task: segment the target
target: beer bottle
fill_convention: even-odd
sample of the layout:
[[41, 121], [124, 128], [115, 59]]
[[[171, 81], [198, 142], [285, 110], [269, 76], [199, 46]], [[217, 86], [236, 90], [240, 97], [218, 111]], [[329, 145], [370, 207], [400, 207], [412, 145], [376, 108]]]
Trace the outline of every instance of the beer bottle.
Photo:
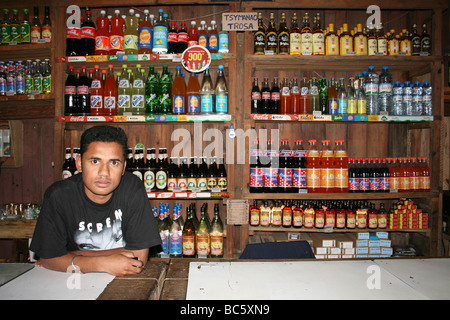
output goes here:
[[353, 38], [350, 33], [348, 29], [348, 24], [344, 23], [343, 26], [343, 31], [340, 35], [339, 39], [340, 43], [339, 44], [340, 50], [340, 54], [341, 56], [345, 56], [349, 54], [349, 52], [353, 52]]
[[223, 231], [224, 233], [223, 224], [219, 212], [219, 204], [216, 203], [214, 206], [214, 215], [211, 223], [210, 240], [210, 248], [211, 258], [223, 258], [224, 252], [224, 239], [223, 241], [224, 236]]
[[179, 171], [177, 183], [177, 187], [182, 191], [186, 191], [187, 190], [187, 186], [189, 174], [189, 170], [187, 162], [187, 157], [181, 157], [180, 160]]
[[270, 13], [269, 24], [269, 25], [266, 31], [265, 38], [265, 47], [266, 51], [271, 52], [274, 54], [277, 54], [278, 43], [277, 42], [277, 32], [275, 26], [275, 20], [274, 13]]
[[376, 55], [378, 51], [378, 43], [374, 28], [371, 25], [369, 28], [367, 40], [368, 51], [368, 55], [371, 56]]
[[217, 183], [217, 187], [220, 188], [220, 191], [225, 192], [227, 191], [228, 183], [227, 178], [227, 174], [224, 162], [224, 158], [220, 156], [219, 160], [219, 164], [217, 178], [218, 178]]
[[167, 191], [173, 191], [177, 190], [179, 173], [177, 161], [178, 160], [174, 157], [170, 157], [169, 162], [169, 166], [167, 172]]
[[132, 173], [134, 169], [134, 161], [133, 150], [132, 148], [128, 148], [127, 151], [126, 167], [126, 171]]
[[367, 38], [365, 34], [363, 33], [362, 26], [361, 24], [357, 24], [357, 29], [356, 33], [354, 37], [354, 51], [356, 56], [366, 56], [367, 54]]
[[65, 160], [62, 166], [62, 178], [63, 180], [68, 178], [72, 176], [74, 174], [71, 159], [72, 159], [71, 152], [71, 148], [65, 148]]
[[207, 189], [208, 191], [212, 191], [217, 188], [218, 176], [218, 170], [216, 161], [214, 157], [211, 157], [208, 169], [207, 180]]
[[421, 53], [426, 53], [429, 55], [433, 54], [432, 53], [431, 50], [431, 38], [427, 31], [427, 25], [424, 23], [422, 26], [421, 45]]
[[287, 27], [286, 20], [286, 16], [284, 12], [281, 15], [278, 33], [277, 35], [278, 49], [278, 54], [283, 55], [288, 55], [289, 53], [289, 31]]
[[196, 249], [198, 258], [210, 258], [210, 233], [211, 232], [210, 225], [207, 218], [206, 214], [206, 203], [204, 203], [201, 208], [201, 214], [199, 224], [196, 230]]
[[323, 30], [322, 31], [320, 20], [320, 15], [321, 14], [317, 13], [315, 19], [316, 21], [315, 26], [313, 32], [313, 54], [316, 55], [324, 55], [325, 51], [325, 42]]
[[183, 228], [182, 239], [182, 251], [183, 257], [190, 258], [195, 258], [196, 250], [195, 236], [196, 232], [194, 225], [193, 219], [192, 212], [190, 207], [186, 207], [186, 214], [187, 218]]
[[144, 149], [141, 147], [137, 147], [136, 149], [135, 147], [134, 164], [134, 169], [132, 173], [138, 177], [142, 182], [143, 180], [143, 173], [145, 170], [144, 153]]
[[385, 35], [384, 34], [384, 30], [381, 22], [380, 25], [376, 28], [377, 32], [377, 40], [378, 54], [385, 55], [387, 55], [387, 40]]
[[334, 24], [329, 24], [328, 32], [325, 39], [326, 47], [326, 55], [339, 55], [339, 39], [337, 35], [334, 30]]
[[263, 25], [262, 14], [260, 11], [258, 14], [258, 30], [254, 32], [253, 38], [254, 54], [259, 55], [264, 55], [265, 47], [265, 30]]
[[200, 191], [206, 191], [208, 188], [208, 178], [207, 180], [208, 172], [208, 166], [206, 161], [206, 157], [200, 157], [200, 164], [197, 179], [197, 187], [198, 187]]
[[167, 149], [165, 148], [159, 148], [158, 163], [156, 174], [156, 187], [157, 191], [163, 191], [167, 190], [167, 180], [168, 160]]
[[190, 191], [194, 192], [197, 188], [198, 170], [199, 170], [196, 159], [198, 159], [196, 157], [192, 156], [191, 158], [190, 156], [189, 173], [187, 180], [187, 189]]
[[294, 11], [292, 18], [291, 19], [291, 26], [289, 36], [289, 44], [290, 42], [289, 50], [289, 54], [292, 55], [301, 55], [301, 38], [300, 29], [298, 25], [298, 20], [297, 15]]
[[302, 55], [312, 55], [313, 45], [312, 30], [310, 26], [309, 17], [308, 13], [305, 13], [303, 27], [302, 25], [301, 34], [301, 51]]
[[264, 77], [264, 79], [261, 90], [261, 108], [260, 113], [263, 114], [270, 114], [271, 112], [271, 93], [269, 85], [269, 81], [267, 77]]
[[259, 88], [258, 82], [258, 78], [254, 77], [253, 82], [251, 94], [251, 112], [252, 114], [256, 114], [260, 113], [261, 109], [262, 102], [261, 97], [261, 92]]
[[155, 148], [147, 148], [146, 163], [146, 169], [144, 173], [144, 182], [145, 188], [147, 192], [151, 192], [155, 191], [155, 180], [156, 158], [156, 152]]

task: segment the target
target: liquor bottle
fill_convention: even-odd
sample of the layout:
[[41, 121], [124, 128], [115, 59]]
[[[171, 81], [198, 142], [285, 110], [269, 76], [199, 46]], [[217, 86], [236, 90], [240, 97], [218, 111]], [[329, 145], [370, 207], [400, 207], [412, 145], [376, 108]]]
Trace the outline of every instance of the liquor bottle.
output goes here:
[[190, 207], [186, 207], [186, 214], [187, 218], [183, 228], [182, 239], [182, 253], [183, 257], [188, 258], [195, 258], [196, 254], [196, 244], [195, 240], [196, 236], [196, 231], [193, 220], [193, 214]]
[[367, 51], [369, 56], [373, 56], [377, 54], [378, 50], [378, 43], [374, 28], [372, 27], [374, 26], [369, 26], [369, 29], [367, 39]]
[[156, 152], [155, 148], [147, 148], [146, 159], [146, 164], [144, 174], [143, 173], [144, 184], [146, 191], [147, 192], [151, 192], [155, 191], [155, 181], [156, 159]]
[[138, 32], [138, 54], [148, 54], [152, 53], [152, 47], [153, 43], [152, 39], [153, 31], [153, 26], [149, 16], [149, 10], [145, 8], [144, 13], [144, 19], [139, 23]]
[[157, 21], [155, 22], [153, 30], [153, 53], [158, 54], [162, 54], [167, 53], [168, 49], [167, 38], [168, 34], [168, 30], [166, 25], [163, 19], [163, 11], [164, 10], [160, 9], [158, 11], [159, 17]]
[[171, 76], [169, 72], [167, 64], [163, 64], [163, 68], [160, 79], [159, 91], [159, 95], [158, 97], [160, 109], [159, 109], [158, 113], [165, 114], [170, 114], [172, 111], [172, 83]]
[[420, 55], [421, 49], [421, 38], [417, 31], [417, 25], [415, 24], [414, 23], [412, 27], [411, 38], [411, 54], [412, 56], [416, 56]]
[[378, 55], [387, 55], [387, 50], [388, 52], [387, 45], [387, 41], [384, 31], [382, 23], [380, 22], [379, 26], [376, 27], [377, 37], [377, 51]]
[[272, 112], [271, 105], [271, 91], [269, 85], [269, 81], [267, 77], [264, 77], [261, 90], [261, 108], [260, 113], [263, 114], [269, 114]]
[[338, 114], [347, 114], [348, 102], [347, 93], [344, 81], [344, 78], [340, 78], [339, 82], [339, 86], [337, 91], [338, 101]]
[[120, 15], [120, 10], [114, 10], [114, 15], [111, 19], [111, 28], [109, 36], [110, 43], [110, 47], [109, 54], [111, 55], [115, 55], [119, 52], [123, 51], [124, 47], [124, 37], [125, 21]]
[[390, 33], [391, 35], [389, 39], [388, 37], [388, 55], [391, 56], [397, 56], [399, 52], [399, 36], [397, 35], [395, 35], [395, 30], [391, 28]]
[[277, 32], [275, 26], [275, 20], [274, 13], [271, 12], [269, 16], [269, 25], [266, 31], [265, 38], [265, 48], [267, 52], [271, 52], [273, 54], [277, 54], [278, 45], [277, 40]]
[[400, 52], [405, 55], [407, 56], [411, 56], [411, 43], [410, 36], [407, 30], [405, 29], [403, 29], [400, 38]]
[[[34, 15], [33, 19], [31, 23], [30, 30], [31, 43], [38, 43], [38, 42], [41, 38], [41, 24], [39, 18], [39, 8], [37, 7], [33, 7]], [[74, 28], [76, 29], [71, 29], [70, 35], [73, 36], [74, 41], [73, 39], [72, 43], [73, 47], [71, 48], [76, 48], [76, 45], [80, 42], [76, 41], [80, 38], [80, 29], [78, 28]], [[69, 29], [68, 31], [68, 36], [69, 34]]]
[[343, 32], [340, 34], [339, 39], [340, 56], [345, 56], [349, 54], [350, 52], [354, 52], [353, 47], [353, 38], [348, 29], [348, 24], [344, 23], [343, 26]]
[[289, 54], [292, 55], [301, 55], [301, 38], [300, 29], [298, 25], [298, 20], [297, 15], [294, 11], [292, 18], [291, 19], [291, 26], [289, 34], [289, 44], [290, 42], [289, 50]]
[[201, 212], [199, 224], [196, 230], [196, 249], [198, 258], [210, 258], [210, 237], [211, 227], [206, 216], [206, 203], [204, 203], [201, 208]]
[[133, 79], [131, 91], [132, 95], [131, 100], [131, 113], [134, 115], [145, 115], [145, 100], [144, 69], [141, 69], [141, 65], [137, 63], [136, 68], [136, 74]]
[[310, 26], [309, 17], [308, 13], [305, 13], [304, 18], [304, 22], [301, 31], [301, 51], [302, 55], [312, 55], [313, 51], [313, 37], [312, 30]]
[[219, 65], [218, 68], [218, 73], [214, 91], [215, 95], [215, 112], [219, 114], [224, 114], [228, 113], [228, 90], [226, 81], [223, 69], [223, 65]]
[[[21, 22], [20, 23], [20, 38], [19, 43], [24, 44], [28, 44], [31, 42], [30, 29], [29, 10], [24, 8], [23, 13], [23, 18]], [[0, 38], [0, 42], [1, 44], [1, 40]]]
[[227, 174], [225, 166], [225, 161], [223, 157], [219, 157], [218, 162], [219, 162], [217, 178], [217, 186], [222, 192], [226, 192], [228, 187], [228, 183]]
[[213, 218], [211, 222], [210, 236], [211, 258], [223, 258], [224, 254], [224, 229], [222, 221], [220, 217], [219, 210], [219, 204], [216, 203], [214, 206], [214, 214]]
[[[105, 112], [105, 115], [113, 116], [117, 114], [117, 88], [114, 74], [113, 65], [108, 65], [108, 72], [104, 86], [104, 91], [103, 104]], [[86, 78], [87, 81], [87, 75]]]
[[325, 53], [325, 42], [323, 30], [322, 31], [320, 20], [320, 15], [321, 14], [317, 13], [315, 19], [316, 22], [313, 31], [313, 55], [324, 55]]
[[188, 46], [188, 42], [189, 36], [187, 26], [185, 21], [183, 20], [181, 23], [180, 30], [178, 30], [178, 36], [177, 49], [177, 53], [182, 53]]
[[277, 34], [277, 38], [278, 48], [277, 47], [278, 54], [283, 55], [288, 55], [289, 53], [289, 31], [287, 27], [286, 20], [286, 14], [282, 11], [281, 15], [279, 27]]
[[268, 113], [275, 114], [279, 114], [280, 112], [280, 105], [281, 101], [279, 84], [278, 81], [278, 77], [274, 77], [272, 84], [271, 91], [271, 101], [270, 112]]
[[168, 45], [168, 53], [178, 53], [178, 35], [176, 23], [175, 21], [171, 21], [171, 25], [169, 30], [168, 31], [168, 37], [167, 41]]
[[211, 30], [209, 31], [208, 38], [208, 50], [212, 53], [217, 53], [219, 48], [219, 37], [217, 29], [217, 25], [215, 20], [211, 20]]
[[182, 242], [183, 226], [181, 223], [181, 213], [180, 215], [174, 207], [173, 217], [172, 220], [172, 224], [170, 228], [169, 235], [169, 253], [170, 257], [176, 258], [177, 257], [181, 257], [183, 253], [182, 246]]
[[38, 95], [39, 94], [43, 93], [43, 78], [41, 70], [41, 64], [40, 59], [35, 59], [36, 65], [34, 69], [33, 79], [34, 87], [34, 93], [35, 91]]
[[334, 29], [334, 24], [329, 24], [328, 33], [326, 34], [325, 41], [326, 55], [339, 55], [340, 51], [339, 50], [339, 38], [336, 33]]
[[258, 78], [254, 77], [253, 79], [253, 83], [251, 93], [251, 112], [252, 114], [256, 114], [260, 113], [262, 104], [261, 95], [261, 91], [258, 84]]
[[[46, 94], [50, 94], [52, 91], [52, 83], [51, 70], [50, 61], [47, 57], [44, 61], [43, 70], [43, 93]], [[19, 90], [19, 86], [17, 83], [17, 90]], [[18, 82], [18, 78], [17, 77], [16, 82]], [[24, 90], [24, 85], [23, 88]]]
[[74, 73], [74, 68], [73, 66], [69, 66], [68, 75], [65, 82], [64, 95], [65, 102], [65, 106], [64, 113], [66, 116], [77, 115], [79, 114], [79, 110], [77, 109], [76, 92], [76, 81]]
[[209, 67], [204, 71], [200, 92], [200, 104], [201, 102], [200, 112], [203, 114], [210, 114], [213, 112], [214, 100], [214, 89], [210, 74]]
[[[33, 72], [33, 66], [31, 62], [31, 60], [27, 60], [27, 62], [25, 74], [25, 94], [30, 94], [32, 93], [34, 89], [33, 78], [32, 76]], [[0, 76], [0, 95], [2, 95], [2, 82], [6, 87], [6, 79], [2, 78], [2, 76]], [[1, 75], [2, 71], [0, 71]], [[1, 81], [3, 80], [4, 82]]]
[[41, 32], [42, 39], [45, 40], [46, 43], [50, 43], [52, 39], [52, 28], [50, 16], [49, 7], [47, 6], [45, 6], [44, 11], [44, 18], [42, 23]]
[[425, 53], [429, 55], [433, 54], [432, 53], [431, 37], [430, 36], [427, 31], [427, 26], [425, 23], [422, 25], [421, 44], [421, 52], [422, 54]]
[[168, 160], [167, 149], [165, 148], [159, 148], [158, 153], [158, 162], [157, 166], [155, 179], [156, 181], [156, 188], [158, 192], [167, 190], [167, 180]]
[[363, 32], [362, 26], [361, 24], [357, 24], [357, 31], [353, 37], [354, 41], [354, 51], [356, 56], [367, 56], [367, 46], [368, 46], [367, 42], [367, 38], [365, 34]]

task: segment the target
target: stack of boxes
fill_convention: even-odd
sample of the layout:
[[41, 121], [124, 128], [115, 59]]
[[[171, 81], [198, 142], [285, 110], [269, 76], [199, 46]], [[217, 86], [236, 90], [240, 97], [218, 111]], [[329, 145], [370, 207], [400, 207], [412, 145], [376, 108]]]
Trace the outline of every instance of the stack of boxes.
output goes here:
[[388, 217], [388, 221], [389, 229], [428, 229], [428, 213], [422, 213], [422, 210], [417, 208], [413, 201], [404, 199], [400, 199], [399, 201], [393, 204], [389, 213]]
[[364, 232], [359, 232], [355, 243], [351, 241], [322, 240], [322, 247], [315, 247], [315, 253], [316, 259], [342, 259], [365, 258], [385, 258], [393, 256], [393, 249], [391, 245], [391, 241], [388, 236], [388, 232], [378, 232], [374, 233]]

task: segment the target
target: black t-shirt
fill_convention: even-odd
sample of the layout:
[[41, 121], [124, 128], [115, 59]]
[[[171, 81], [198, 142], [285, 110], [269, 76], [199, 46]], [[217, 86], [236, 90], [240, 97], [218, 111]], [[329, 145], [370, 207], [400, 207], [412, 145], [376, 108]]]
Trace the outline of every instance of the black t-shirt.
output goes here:
[[90, 200], [85, 193], [81, 174], [74, 175], [68, 179], [56, 182], [46, 190], [42, 207], [36, 226], [30, 248], [34, 252], [41, 258], [52, 258], [62, 256], [71, 251], [80, 250], [104, 250], [122, 247], [131, 250], [137, 250], [144, 249], [159, 245], [161, 241], [156, 221], [152, 213], [143, 183], [133, 174], [125, 172], [118, 187], [114, 191], [110, 199], [105, 204], [97, 204]]

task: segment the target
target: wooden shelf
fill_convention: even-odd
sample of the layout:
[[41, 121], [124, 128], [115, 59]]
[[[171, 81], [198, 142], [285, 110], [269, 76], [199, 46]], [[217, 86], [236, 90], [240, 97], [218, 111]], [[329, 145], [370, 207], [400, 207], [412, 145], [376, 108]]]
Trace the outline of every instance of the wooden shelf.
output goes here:
[[405, 193], [401, 192], [395, 193], [378, 193], [374, 192], [360, 193], [243, 193], [243, 199], [294, 199], [317, 200], [384, 200], [404, 198], [412, 199], [429, 198], [439, 197], [439, 191], [432, 191], [430, 192], [411, 192]]
[[33, 237], [35, 225], [37, 220], [0, 220], [0, 239], [27, 239]]
[[430, 233], [430, 229], [404, 229], [374, 228], [376, 229], [364, 228], [359, 229], [357, 228], [353, 229], [341, 228], [343, 229], [334, 228], [330, 231], [327, 231], [323, 228], [309, 228], [303, 227], [299, 228], [289, 227], [288, 228], [282, 227], [276, 227], [270, 226], [266, 227], [258, 226], [249, 226], [250, 233], [253, 232], [298, 232], [302, 233], [306, 232], [315, 233], [351, 233], [368, 232], [372, 233], [377, 232], [406, 232], [404, 233], [412, 232]]

